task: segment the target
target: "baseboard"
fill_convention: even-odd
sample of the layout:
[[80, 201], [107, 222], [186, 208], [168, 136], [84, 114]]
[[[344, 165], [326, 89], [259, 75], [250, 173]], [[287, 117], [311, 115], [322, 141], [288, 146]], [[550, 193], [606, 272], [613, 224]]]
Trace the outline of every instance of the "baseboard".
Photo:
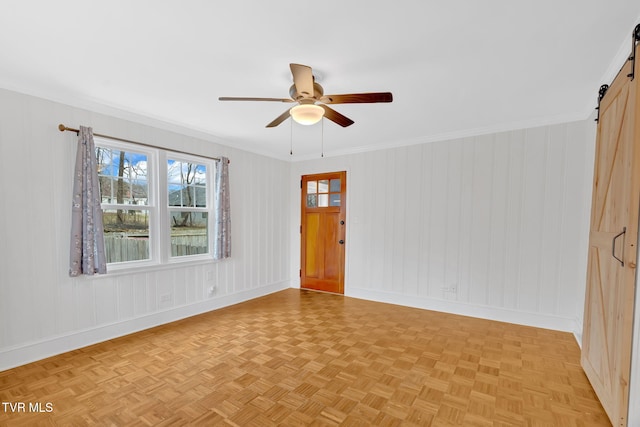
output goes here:
[[36, 341], [6, 349], [0, 350], [0, 372], [9, 369], [49, 357], [147, 329], [189, 317], [229, 306], [290, 288], [290, 281], [285, 281], [264, 286], [259, 288], [242, 291], [210, 299], [192, 304], [185, 305], [122, 321]]
[[491, 320], [561, 331], [576, 334], [576, 319], [538, 313], [529, 312], [471, 304], [454, 301], [432, 298], [407, 295], [389, 292], [357, 288], [350, 288], [345, 291], [345, 295], [350, 297], [405, 306], [449, 313]]
[[575, 323], [576, 327], [573, 332], [574, 338], [575, 338], [577, 343], [581, 350], [582, 350], [582, 323], [577, 320], [576, 321]]

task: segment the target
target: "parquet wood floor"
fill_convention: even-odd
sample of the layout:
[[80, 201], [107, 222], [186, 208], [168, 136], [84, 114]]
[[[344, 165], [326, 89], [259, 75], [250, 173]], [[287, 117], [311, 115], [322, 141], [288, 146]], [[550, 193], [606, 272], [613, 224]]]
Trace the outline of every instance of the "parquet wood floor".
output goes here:
[[[53, 425], [161, 426], [196, 425], [251, 426], [531, 426], [606, 426], [610, 424], [579, 364], [579, 348], [571, 334], [372, 302], [334, 295], [290, 289], [251, 301], [0, 372], [0, 402], [25, 403], [27, 411], [14, 412], [0, 406], [0, 426]], [[42, 412], [28, 412], [29, 404], [39, 404]]]

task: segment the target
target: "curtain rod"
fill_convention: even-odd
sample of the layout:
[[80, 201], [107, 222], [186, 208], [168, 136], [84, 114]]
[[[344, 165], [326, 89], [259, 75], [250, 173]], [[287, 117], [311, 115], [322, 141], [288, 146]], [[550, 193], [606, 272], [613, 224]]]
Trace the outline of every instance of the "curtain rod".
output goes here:
[[[139, 145], [151, 148], [161, 149], [172, 152], [182, 154], [193, 155], [195, 154], [179, 150], [169, 149], [163, 147], [131, 140], [101, 134], [95, 133], [92, 135], [96, 136], [115, 140]], [[63, 124], [59, 124], [58, 128], [61, 132], [68, 131], [74, 132], [78, 134], [80, 129], [76, 129], [68, 127]], [[215, 160], [219, 162], [220, 158], [207, 156], [197, 155], [197, 156]], [[227, 162], [230, 163], [230, 161]]]

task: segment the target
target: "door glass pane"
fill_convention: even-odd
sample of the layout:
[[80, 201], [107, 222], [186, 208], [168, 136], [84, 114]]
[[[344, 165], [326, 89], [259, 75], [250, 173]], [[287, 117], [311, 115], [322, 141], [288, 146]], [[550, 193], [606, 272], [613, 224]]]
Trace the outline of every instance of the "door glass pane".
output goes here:
[[328, 193], [329, 191], [329, 180], [320, 180], [319, 183], [318, 193]]
[[307, 192], [308, 194], [317, 193], [317, 181], [308, 181], [307, 184]]
[[316, 207], [317, 207], [317, 195], [315, 194], [308, 194], [307, 197], [306, 206], [311, 208]]
[[339, 193], [337, 194], [330, 194], [330, 200], [329, 202], [330, 206], [340, 206], [340, 195]]
[[330, 192], [335, 193], [340, 192], [341, 186], [341, 180], [339, 179], [332, 179], [330, 182]]
[[328, 207], [329, 199], [329, 195], [327, 194], [319, 194], [318, 197], [318, 206], [321, 207]]

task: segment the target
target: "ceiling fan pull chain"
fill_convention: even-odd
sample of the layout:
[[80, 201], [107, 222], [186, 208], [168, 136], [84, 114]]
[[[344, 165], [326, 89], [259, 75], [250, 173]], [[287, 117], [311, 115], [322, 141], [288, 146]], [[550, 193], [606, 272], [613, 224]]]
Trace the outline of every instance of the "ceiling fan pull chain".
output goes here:
[[290, 156], [294, 155], [293, 154], [293, 141], [292, 143], [293, 137], [293, 120], [290, 120]]
[[324, 155], [324, 121], [325, 120], [321, 119], [321, 156], [323, 159]]

